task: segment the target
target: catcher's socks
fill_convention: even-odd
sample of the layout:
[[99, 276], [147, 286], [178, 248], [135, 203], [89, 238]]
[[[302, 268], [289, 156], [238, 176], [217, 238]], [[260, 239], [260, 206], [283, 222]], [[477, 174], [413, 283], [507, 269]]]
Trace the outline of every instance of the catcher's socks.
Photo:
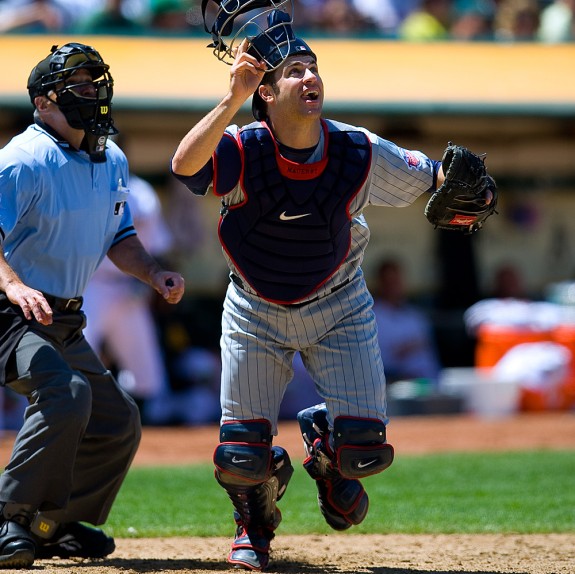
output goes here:
[[51, 558], [55, 557], [68, 558], [72, 557], [89, 558], [102, 558], [112, 553], [115, 549], [115, 543], [113, 538], [105, 534], [102, 530], [89, 527], [77, 522], [70, 522], [72, 523], [61, 524], [52, 538], [41, 543], [37, 546], [36, 554], [36, 558]]
[[35, 558], [35, 544], [29, 529], [29, 520], [19, 520], [20, 516], [15, 516], [8, 520], [1, 518], [0, 531], [0, 569], [13, 569], [28, 568], [32, 566]]

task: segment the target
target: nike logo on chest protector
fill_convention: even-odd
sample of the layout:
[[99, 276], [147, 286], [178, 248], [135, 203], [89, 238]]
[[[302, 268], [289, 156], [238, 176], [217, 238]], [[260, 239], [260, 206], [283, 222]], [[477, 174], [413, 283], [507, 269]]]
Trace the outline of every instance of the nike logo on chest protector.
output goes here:
[[311, 213], [300, 214], [296, 215], [287, 215], [285, 211], [280, 214], [279, 219], [283, 221], [287, 221], [299, 219], [311, 215]]

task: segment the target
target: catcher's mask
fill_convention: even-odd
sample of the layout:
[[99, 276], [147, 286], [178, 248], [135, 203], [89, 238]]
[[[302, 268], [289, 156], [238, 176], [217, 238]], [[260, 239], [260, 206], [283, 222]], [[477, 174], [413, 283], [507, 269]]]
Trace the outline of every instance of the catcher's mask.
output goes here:
[[[268, 28], [251, 40], [248, 52], [260, 60], [264, 60], [268, 68], [262, 83], [266, 82], [268, 73], [278, 68], [289, 56], [298, 55], [309, 55], [317, 60], [316, 55], [302, 39], [296, 38], [291, 25], [292, 19], [289, 14], [278, 10], [274, 10], [268, 14]], [[255, 119], [259, 121], [265, 120], [267, 116], [265, 104], [256, 89], [252, 98], [252, 113]]]
[[[105, 161], [105, 146], [108, 136], [118, 132], [113, 124], [111, 105], [113, 93], [113, 79], [109, 72], [109, 67], [94, 48], [80, 43], [68, 43], [61, 47], [53, 46], [50, 55], [36, 65], [29, 76], [27, 87], [32, 104], [37, 96], [44, 95], [60, 109], [71, 127], [85, 131], [88, 150], [93, 161]], [[67, 79], [80, 69], [86, 70], [91, 74], [92, 82], [67, 83]]]
[[[212, 35], [212, 43], [207, 46], [213, 49], [214, 55], [220, 60], [230, 65], [233, 63], [237, 46], [246, 38], [251, 42], [255, 38], [271, 31], [266, 21], [272, 11], [281, 9], [289, 16], [288, 25], [293, 21], [293, 0], [202, 0], [202, 13], [205, 31]], [[272, 68], [267, 61], [269, 70]], [[216, 14], [209, 14], [210, 10]]]

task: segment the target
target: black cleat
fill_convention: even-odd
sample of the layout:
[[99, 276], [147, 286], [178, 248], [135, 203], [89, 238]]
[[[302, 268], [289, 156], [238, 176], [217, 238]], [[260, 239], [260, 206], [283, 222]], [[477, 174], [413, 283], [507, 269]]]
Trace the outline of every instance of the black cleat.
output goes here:
[[85, 558], [103, 558], [115, 551], [115, 543], [113, 538], [105, 534], [102, 530], [86, 526], [78, 522], [72, 522], [59, 526], [54, 536], [50, 539], [45, 541], [37, 546], [36, 554], [36, 558], [43, 559], [58, 557], [63, 558], [70, 558], [74, 557]]
[[18, 569], [31, 567], [35, 558], [35, 544], [28, 528], [12, 520], [4, 520], [0, 526], [0, 569]]

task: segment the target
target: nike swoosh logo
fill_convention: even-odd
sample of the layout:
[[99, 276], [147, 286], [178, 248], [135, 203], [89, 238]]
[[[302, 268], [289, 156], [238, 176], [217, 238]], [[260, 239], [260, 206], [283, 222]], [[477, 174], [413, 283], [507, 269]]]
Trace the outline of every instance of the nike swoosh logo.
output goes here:
[[295, 220], [298, 219], [311, 215], [311, 213], [300, 214], [296, 215], [288, 216], [285, 211], [284, 212], [280, 214], [280, 220], [285, 221]]
[[232, 459], [232, 463], [236, 463], [237, 464], [246, 462], [250, 462], [252, 460], [250, 459], [237, 459], [235, 455], [234, 455]]
[[371, 465], [371, 464], [375, 463], [378, 459], [377, 458], [366, 462], [360, 461], [357, 465], [358, 469], [364, 468]]

